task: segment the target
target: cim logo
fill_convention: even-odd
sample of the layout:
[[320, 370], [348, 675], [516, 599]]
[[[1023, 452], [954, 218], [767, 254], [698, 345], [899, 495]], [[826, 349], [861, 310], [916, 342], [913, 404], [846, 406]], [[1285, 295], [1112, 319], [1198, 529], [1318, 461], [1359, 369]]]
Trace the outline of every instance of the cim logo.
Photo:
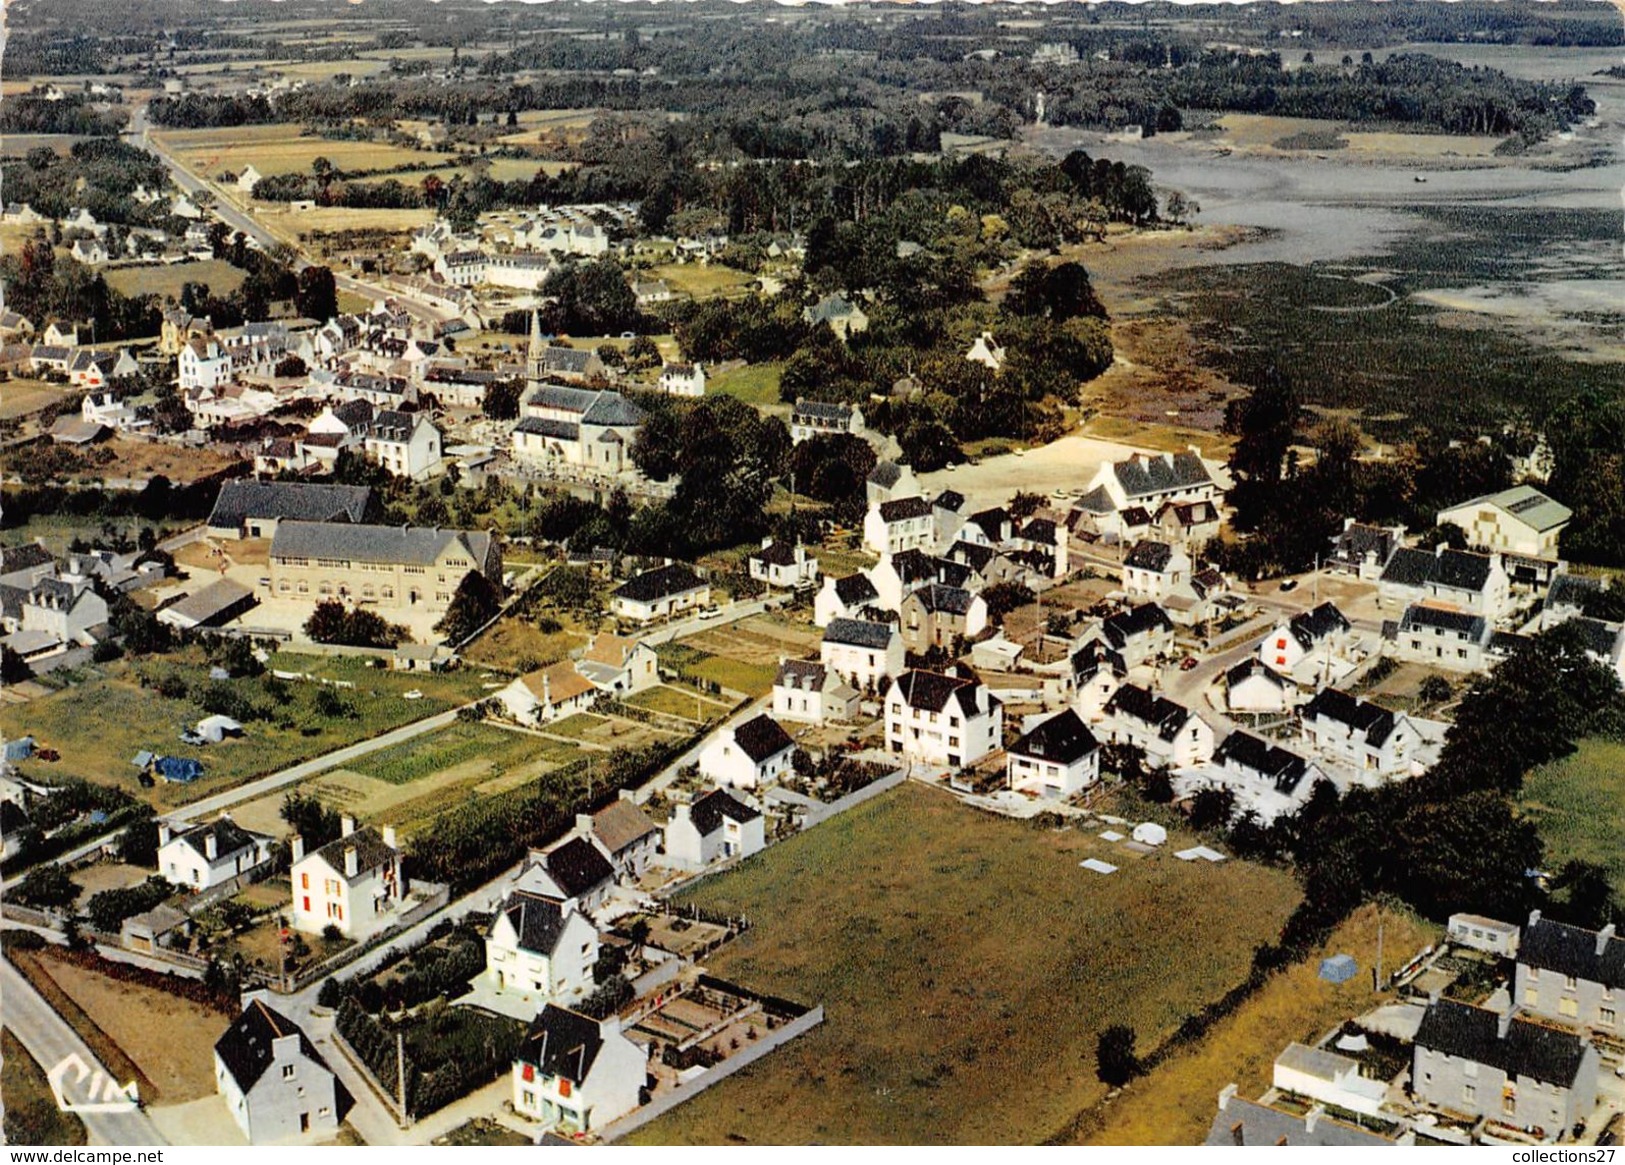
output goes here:
[[[98, 1068], [93, 1070], [77, 1053], [72, 1053], [47, 1072], [47, 1079], [57, 1104], [62, 1111], [85, 1113], [117, 1113], [134, 1111], [138, 1106], [138, 1089], [133, 1080], [121, 1089], [111, 1077]], [[69, 1087], [82, 1098], [69, 1099]], [[80, 1089], [89, 1080], [88, 1088]]]

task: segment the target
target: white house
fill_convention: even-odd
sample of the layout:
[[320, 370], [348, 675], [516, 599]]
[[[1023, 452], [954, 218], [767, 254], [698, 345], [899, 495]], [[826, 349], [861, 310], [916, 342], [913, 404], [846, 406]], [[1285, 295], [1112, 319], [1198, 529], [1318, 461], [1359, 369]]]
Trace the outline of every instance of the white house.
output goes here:
[[1302, 736], [1308, 747], [1327, 760], [1340, 763], [1372, 778], [1392, 778], [1410, 775], [1413, 756], [1420, 741], [1419, 734], [1406, 716], [1328, 687], [1319, 692], [1301, 712]]
[[570, 1002], [590, 992], [593, 986], [592, 968], [599, 955], [599, 937], [596, 928], [584, 917], [573, 900], [545, 896], [520, 888], [509, 894], [488, 928], [485, 938], [486, 958], [485, 978], [495, 989], [539, 996], [538, 1001]]
[[232, 373], [232, 361], [230, 353], [213, 337], [199, 335], [191, 338], [180, 350], [178, 362], [180, 389], [185, 390], [216, 388], [230, 381]]
[[826, 627], [820, 649], [820, 662], [858, 691], [878, 690], [888, 678], [901, 675], [905, 666], [905, 646], [898, 628], [892, 624], [837, 618]]
[[814, 601], [814, 621], [816, 626], [826, 628], [836, 619], [856, 619], [865, 608], [875, 604], [879, 597], [878, 592], [871, 579], [862, 572], [839, 578], [825, 574], [822, 585]]
[[657, 382], [657, 390], [669, 395], [694, 398], [703, 397], [706, 386], [706, 377], [702, 366], [698, 363], [675, 363], [665, 363]]
[[818, 559], [808, 556], [805, 548], [799, 541], [793, 545], [767, 538], [762, 541], [761, 550], [750, 553], [747, 564], [750, 577], [773, 587], [792, 589], [813, 585], [818, 579]]
[[1217, 747], [1208, 762], [1179, 770], [1172, 784], [1177, 796], [1187, 797], [1204, 788], [1228, 790], [1234, 797], [1233, 812], [1238, 816], [1252, 812], [1266, 825], [1301, 808], [1309, 799], [1315, 784], [1326, 777], [1322, 769], [1296, 754], [1240, 730], [1229, 734]]
[[610, 611], [618, 617], [644, 623], [706, 605], [710, 600], [710, 586], [689, 567], [682, 564], [671, 564], [640, 573], [614, 590], [610, 597]]
[[870, 506], [864, 520], [864, 546], [877, 555], [896, 555], [908, 550], [930, 551], [935, 548], [932, 505], [920, 496], [884, 501]]
[[888, 691], [885, 706], [885, 737], [888, 751], [920, 763], [959, 767], [971, 765], [1002, 746], [1003, 704], [977, 680], [914, 669], [903, 674]]
[[509, 715], [519, 722], [535, 726], [558, 720], [589, 708], [598, 697], [598, 688], [587, 678], [580, 673], [571, 661], [566, 660], [520, 676], [495, 694]]
[[658, 657], [654, 648], [644, 641], [602, 632], [595, 634], [576, 665], [576, 670], [599, 690], [616, 694], [634, 694], [659, 684]]
[[1493, 627], [1483, 616], [1429, 606], [1413, 605], [1406, 608], [1397, 624], [1391, 626], [1392, 636], [1388, 647], [1393, 657], [1403, 661], [1420, 663], [1442, 669], [1469, 673], [1488, 670], [1500, 657], [1491, 647], [1499, 646]]
[[1295, 673], [1306, 662], [1310, 665], [1306, 670], [1322, 680], [1333, 671], [1332, 659], [1346, 659], [1353, 644], [1352, 624], [1332, 602], [1323, 602], [1314, 608], [1282, 621], [1260, 641], [1257, 657], [1262, 664], [1278, 672]]
[[1075, 710], [1067, 709], [1047, 717], [1030, 729], [1008, 750], [1007, 771], [1011, 789], [1053, 799], [1066, 799], [1098, 782], [1100, 752], [1098, 742]]
[[589, 816], [577, 815], [577, 831], [586, 831], [608, 857], [615, 869], [617, 877], [634, 881], [641, 877], [655, 861], [663, 840], [663, 831], [638, 805], [632, 790], [621, 789], [616, 800]]
[[248, 831], [236, 825], [229, 816], [223, 815], [214, 822], [178, 829], [169, 822], [159, 822], [158, 870], [166, 880], [194, 891], [209, 889], [255, 869], [270, 859], [273, 838]]
[[344, 817], [341, 837], [306, 855], [302, 837], [292, 839], [292, 926], [303, 933], [320, 934], [330, 924], [346, 937], [360, 941], [391, 923], [408, 890], [393, 827], [356, 829], [353, 818]]
[[1192, 563], [1188, 554], [1180, 547], [1156, 540], [1142, 540], [1134, 545], [1123, 561], [1123, 589], [1131, 600], [1162, 602], [1188, 584], [1192, 573]]
[[109, 256], [106, 246], [97, 238], [82, 238], [75, 241], [71, 249], [72, 258], [87, 266], [99, 266], [108, 262]]
[[809, 660], [782, 660], [771, 692], [774, 718], [818, 724], [853, 720], [857, 714], [860, 698], [859, 692], [844, 682], [838, 674], [820, 662]]
[[592, 914], [606, 906], [618, 872], [604, 851], [593, 838], [590, 830], [577, 830], [545, 851], [531, 850], [515, 887], [563, 901], [573, 901], [585, 913]]
[[1294, 703], [1295, 687], [1289, 680], [1256, 658], [1247, 658], [1225, 672], [1226, 706], [1231, 713], [1280, 714], [1290, 710]]
[[[270, 1007], [263, 998], [251, 997], [243, 1011], [214, 1044], [214, 1069], [217, 1088], [231, 1116], [251, 1145], [282, 1144], [332, 1137], [337, 1131], [339, 1122], [337, 1092], [334, 1075], [303, 1031], [284, 1015]], [[186, 1038], [186, 1033], [174, 1032], [172, 1038]]]
[[1215, 745], [1214, 731], [1206, 721], [1182, 705], [1134, 684], [1122, 684], [1104, 707], [1099, 729], [1106, 742], [1139, 748], [1145, 755], [1147, 764], [1152, 767], [1182, 768], [1206, 762], [1212, 757]]
[[910, 466], [888, 460], [882, 460], [877, 463], [866, 479], [866, 505], [873, 506], [888, 500], [921, 496], [922, 492], [919, 482]]
[[391, 475], [413, 481], [423, 481], [438, 472], [442, 466], [442, 439], [439, 431], [425, 414], [387, 410], [377, 413], [368, 430], [364, 447], [367, 458], [387, 470]]
[[59, 643], [89, 645], [94, 643], [93, 629], [106, 625], [109, 618], [108, 604], [96, 591], [89, 579], [81, 576], [42, 578], [18, 598], [18, 620], [20, 631], [49, 634]]
[[1462, 529], [1471, 545], [1490, 551], [1553, 559], [1558, 557], [1561, 533], [1572, 518], [1572, 510], [1531, 486], [1522, 485], [1471, 500], [1439, 512], [1438, 525], [1452, 524]]
[[1422, 603], [1463, 611], [1492, 620], [1498, 619], [1510, 609], [1510, 579], [1500, 553], [1487, 555], [1449, 549], [1442, 543], [1432, 551], [1401, 549], [1393, 554], [1378, 583], [1379, 601], [1399, 607]]
[[698, 755], [698, 766], [701, 774], [724, 786], [753, 789], [778, 781], [793, 772], [792, 757], [795, 741], [770, 715], [760, 714], [744, 723], [720, 729]]
[[996, 342], [992, 333], [984, 330], [967, 351], [964, 357], [967, 361], [980, 364], [992, 371], [997, 372], [1005, 363], [1005, 349]]
[[764, 819], [759, 811], [723, 789], [716, 789], [692, 802], [675, 804], [665, 828], [666, 862], [676, 868], [690, 870], [701, 869], [719, 860], [750, 857], [765, 847]]
[[1172, 653], [1174, 641], [1173, 623], [1166, 612], [1157, 604], [1147, 602], [1108, 617], [1100, 624], [1099, 635], [1109, 648], [1120, 655], [1129, 667], [1168, 656]]
[[534, 1021], [519, 1047], [512, 1069], [514, 1111], [564, 1135], [594, 1132], [637, 1109], [641, 1091], [648, 1082], [648, 1052], [622, 1033], [618, 1016], [599, 1020], [548, 1003]]
[[814, 437], [846, 434], [859, 435], [864, 431], [865, 421], [862, 412], [851, 404], [798, 399], [792, 410], [790, 421], [792, 444], [798, 444]]

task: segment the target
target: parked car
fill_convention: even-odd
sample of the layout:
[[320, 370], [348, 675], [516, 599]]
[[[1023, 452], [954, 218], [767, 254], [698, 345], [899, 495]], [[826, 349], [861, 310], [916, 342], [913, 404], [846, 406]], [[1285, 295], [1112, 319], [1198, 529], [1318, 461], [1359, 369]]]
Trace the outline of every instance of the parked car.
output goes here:
[[1282, 593], [1287, 593], [1296, 589], [1298, 585], [1298, 580], [1294, 579], [1289, 579], [1280, 584], [1279, 591]]
[[1192, 656], [1187, 656], [1179, 663], [1179, 669], [1183, 672], [1192, 670], [1198, 666], [1198, 662], [1196, 658]]

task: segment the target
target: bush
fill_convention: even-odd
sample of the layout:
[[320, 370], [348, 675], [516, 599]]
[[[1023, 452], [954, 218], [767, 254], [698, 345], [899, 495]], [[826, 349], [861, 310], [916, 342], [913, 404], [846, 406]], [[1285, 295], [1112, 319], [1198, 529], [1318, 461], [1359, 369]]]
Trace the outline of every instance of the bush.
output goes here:
[[91, 897], [86, 907], [86, 914], [93, 928], [104, 933], [117, 933], [126, 918], [152, 909], [172, 895], [176, 890], [166, 879], [155, 875], [142, 884], [131, 887], [101, 891]]
[[340, 980], [334, 976], [323, 981], [318, 993], [317, 1002], [319, 1006], [336, 1009], [345, 997], [345, 989]]
[[64, 868], [54, 863], [35, 868], [26, 874], [13, 892], [16, 901], [24, 905], [42, 909], [64, 909], [70, 906], [77, 900], [79, 889], [72, 881]]
[[1127, 1025], [1117, 1024], [1104, 1029], [1097, 1038], [1096, 1067], [1098, 1077], [1102, 1083], [1114, 1088], [1123, 1086], [1141, 1073], [1142, 1065], [1135, 1052], [1136, 1035], [1133, 1028]]

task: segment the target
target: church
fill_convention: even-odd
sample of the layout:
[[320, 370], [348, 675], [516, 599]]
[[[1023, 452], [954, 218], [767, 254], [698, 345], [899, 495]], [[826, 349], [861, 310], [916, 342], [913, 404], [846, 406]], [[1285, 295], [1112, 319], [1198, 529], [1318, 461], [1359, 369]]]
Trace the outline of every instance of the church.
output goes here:
[[538, 316], [533, 312], [529, 356], [527, 360], [527, 388], [520, 419], [513, 431], [513, 456], [518, 460], [540, 466], [575, 466], [611, 477], [633, 469], [630, 448], [645, 417], [643, 410], [616, 391], [550, 383], [543, 355], [544, 349]]

